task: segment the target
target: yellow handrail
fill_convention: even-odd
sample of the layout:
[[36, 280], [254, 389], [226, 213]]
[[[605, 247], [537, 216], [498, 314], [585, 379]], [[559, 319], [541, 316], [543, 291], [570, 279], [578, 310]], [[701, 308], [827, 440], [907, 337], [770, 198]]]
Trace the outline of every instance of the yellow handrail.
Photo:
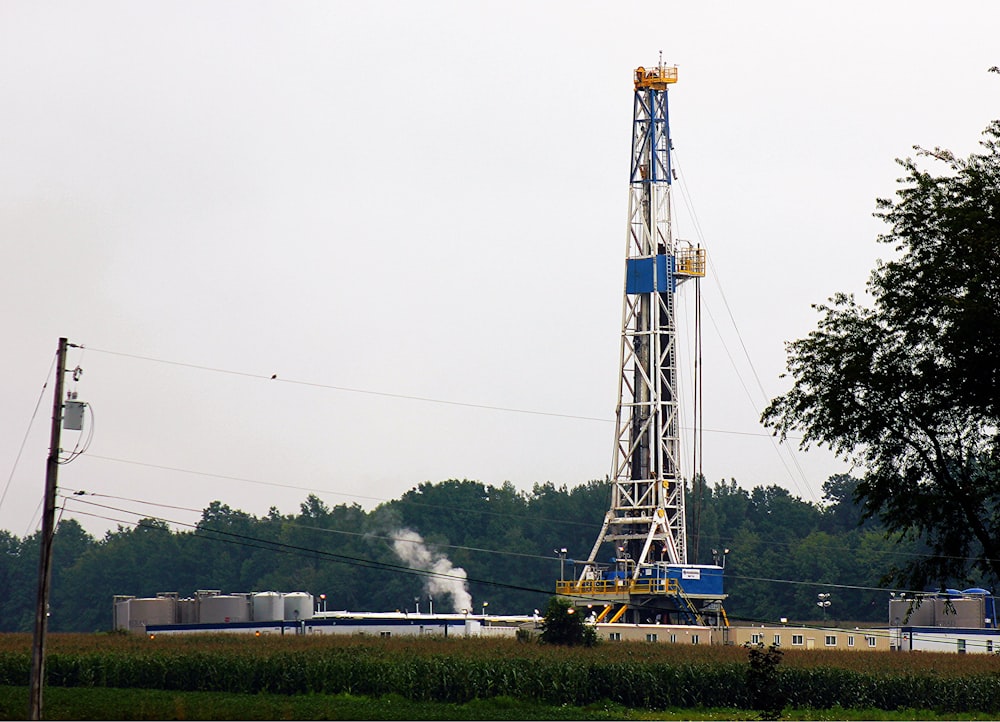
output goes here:
[[706, 274], [706, 256], [705, 249], [697, 248], [683, 248], [678, 250], [676, 257], [676, 271], [677, 275], [704, 277]]
[[643, 88], [649, 88], [662, 90], [667, 88], [667, 84], [677, 83], [677, 66], [668, 67], [660, 65], [660, 66], [649, 69], [642, 67], [636, 68], [634, 75], [634, 85], [636, 90]]
[[670, 578], [634, 579], [556, 581], [556, 593], [568, 596], [599, 596], [631, 594], [653, 594], [674, 595], [679, 593], [678, 580]]

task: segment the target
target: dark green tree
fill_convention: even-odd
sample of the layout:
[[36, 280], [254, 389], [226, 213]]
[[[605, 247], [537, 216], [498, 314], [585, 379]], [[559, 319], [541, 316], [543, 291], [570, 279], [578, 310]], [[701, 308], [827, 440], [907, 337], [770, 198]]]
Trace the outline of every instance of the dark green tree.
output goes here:
[[[82, 605], [80, 598], [72, 593], [73, 571], [77, 562], [93, 549], [96, 543], [94, 538], [74, 519], [65, 519], [58, 522], [53, 541], [53, 555], [52, 586], [50, 596], [50, 630], [59, 631], [74, 628], [80, 628], [81, 616], [87, 616], [90, 611], [88, 605]], [[100, 629], [102, 625], [95, 619], [91, 619], [85, 628], [89, 631]]]
[[823, 526], [825, 530], [830, 531], [847, 532], [861, 527], [870, 528], [874, 525], [873, 519], [864, 517], [864, 507], [856, 499], [856, 493], [860, 480], [847, 474], [839, 474], [830, 477], [822, 486], [825, 507], [823, 511]]
[[781, 650], [773, 645], [766, 649], [761, 645], [752, 645], [748, 644], [743, 645], [749, 650], [747, 680], [748, 690], [753, 706], [759, 713], [759, 720], [779, 720], [783, 710], [787, 703], [786, 693], [780, 688], [778, 670], [783, 654]]
[[803, 433], [802, 446], [824, 445], [866, 471], [854, 492], [866, 515], [880, 518], [889, 534], [923, 540], [930, 553], [902, 565], [893, 576], [913, 586], [975, 577], [1000, 580], [1000, 353], [1000, 215], [1000, 121], [987, 127], [979, 151], [962, 160], [944, 149], [917, 150], [918, 157], [932, 157], [945, 165], [940, 176], [922, 170], [912, 158], [899, 161], [906, 172], [894, 199], [879, 199], [876, 214], [891, 227], [878, 239], [894, 248], [896, 259], [878, 264], [867, 284], [872, 303], [866, 307], [843, 293], [816, 307], [821, 316], [815, 331], [787, 346], [787, 367], [794, 384], [789, 392], [773, 400], [763, 414], [763, 422], [785, 437], [792, 429]]
[[593, 626], [587, 624], [582, 616], [568, 600], [558, 597], [551, 597], [548, 604], [542, 625], [542, 631], [540, 638], [541, 643], [571, 646], [593, 646], [596, 642], [596, 632]]

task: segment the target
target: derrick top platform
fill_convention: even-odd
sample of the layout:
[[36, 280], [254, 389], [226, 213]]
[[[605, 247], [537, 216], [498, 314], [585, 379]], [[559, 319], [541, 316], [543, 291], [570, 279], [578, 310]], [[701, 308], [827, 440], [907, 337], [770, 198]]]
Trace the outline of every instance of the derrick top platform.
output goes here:
[[676, 83], [678, 78], [678, 71], [676, 66], [669, 67], [661, 65], [647, 70], [641, 66], [635, 69], [634, 78], [635, 90], [645, 89], [665, 90], [669, 84]]

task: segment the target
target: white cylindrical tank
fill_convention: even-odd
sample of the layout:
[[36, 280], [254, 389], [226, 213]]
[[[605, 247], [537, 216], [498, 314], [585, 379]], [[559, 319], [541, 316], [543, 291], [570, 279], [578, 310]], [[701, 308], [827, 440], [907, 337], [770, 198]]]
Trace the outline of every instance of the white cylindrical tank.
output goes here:
[[303, 592], [293, 592], [284, 595], [284, 620], [289, 621], [307, 620], [313, 618], [314, 606], [313, 596], [309, 593]]
[[175, 623], [175, 610], [176, 598], [158, 597], [156, 598], [142, 598], [129, 600], [128, 625], [129, 630], [144, 632], [147, 625], [166, 625]]
[[284, 602], [282, 594], [272, 591], [255, 593], [252, 598], [252, 616], [254, 621], [280, 621], [284, 619]]
[[204, 624], [213, 624], [243, 622], [250, 621], [250, 605], [247, 597], [240, 595], [216, 595], [203, 598], [200, 603], [200, 622]]

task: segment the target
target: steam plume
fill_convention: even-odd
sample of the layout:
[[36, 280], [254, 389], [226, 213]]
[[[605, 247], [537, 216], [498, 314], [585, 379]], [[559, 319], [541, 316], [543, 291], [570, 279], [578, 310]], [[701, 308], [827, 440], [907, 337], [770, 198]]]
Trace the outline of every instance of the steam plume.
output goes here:
[[442, 554], [428, 550], [420, 534], [410, 529], [402, 529], [392, 533], [394, 553], [412, 569], [433, 573], [425, 578], [424, 590], [436, 599], [441, 595], [450, 595], [454, 612], [464, 610], [472, 611], [472, 599], [467, 587], [467, 575], [465, 570], [454, 566], [448, 558]]

